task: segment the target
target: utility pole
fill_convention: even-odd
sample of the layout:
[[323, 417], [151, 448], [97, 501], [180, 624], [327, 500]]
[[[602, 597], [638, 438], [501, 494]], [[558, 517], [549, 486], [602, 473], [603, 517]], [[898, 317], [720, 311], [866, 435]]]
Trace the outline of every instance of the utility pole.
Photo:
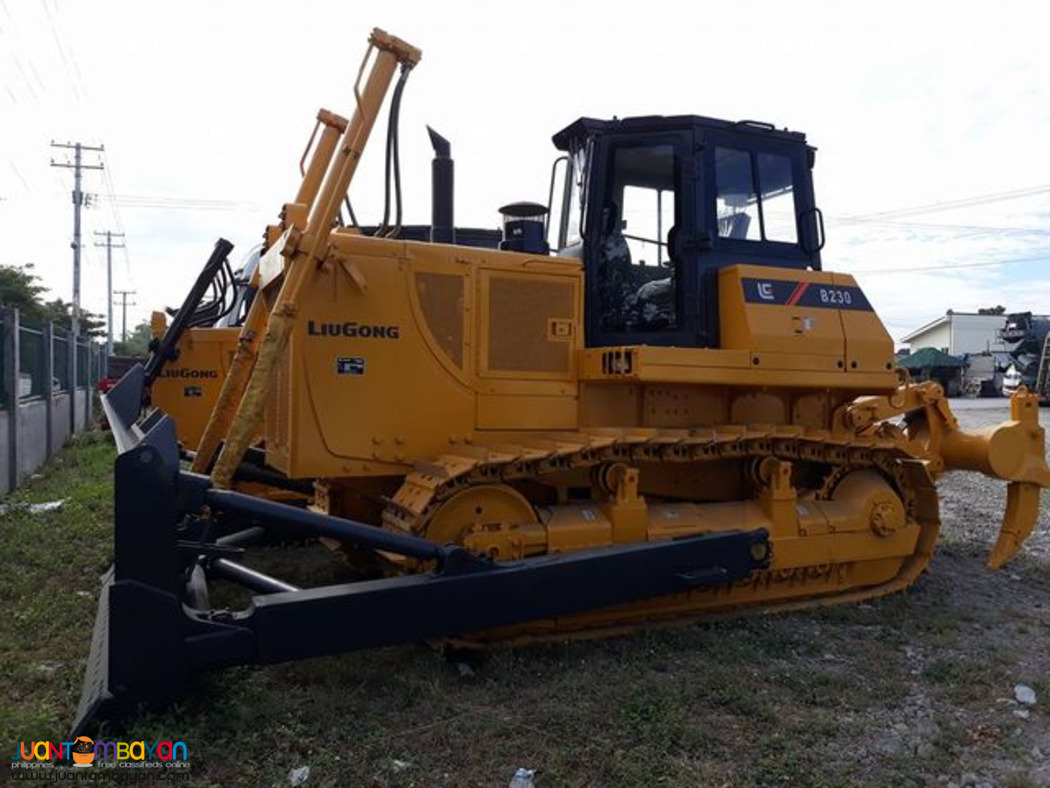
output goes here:
[[81, 188], [82, 170], [86, 169], [103, 170], [103, 164], [87, 165], [82, 163], [82, 151], [104, 152], [104, 146], [93, 147], [75, 143], [56, 143], [52, 140], [51, 147], [74, 150], [74, 163], [51, 161], [51, 166], [65, 168], [74, 170], [74, 189], [72, 194], [74, 209], [74, 239], [72, 244], [73, 254], [73, 284], [72, 333], [75, 338], [79, 335], [80, 310], [80, 269], [81, 227], [80, 212], [84, 202], [84, 195]]
[[136, 293], [136, 291], [126, 291], [118, 290], [113, 292], [121, 297], [122, 303], [122, 341], [127, 342], [127, 331], [126, 326], [127, 308], [129, 306], [134, 306], [136, 302], [128, 302], [127, 297]]
[[96, 236], [105, 237], [105, 242], [95, 242], [96, 247], [105, 247], [107, 251], [107, 328], [106, 357], [111, 356], [113, 351], [113, 295], [112, 272], [112, 249], [117, 248], [125, 248], [125, 243], [113, 244], [113, 238], [125, 238], [124, 233], [115, 233], [111, 231], [105, 232], [95, 232]]

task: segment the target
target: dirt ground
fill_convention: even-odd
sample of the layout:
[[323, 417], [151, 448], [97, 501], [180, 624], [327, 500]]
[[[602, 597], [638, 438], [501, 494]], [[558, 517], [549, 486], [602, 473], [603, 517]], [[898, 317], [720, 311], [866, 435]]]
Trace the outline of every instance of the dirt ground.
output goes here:
[[[94, 736], [126, 741], [176, 739], [188, 744], [194, 786], [289, 786], [292, 770], [310, 767], [305, 786], [506, 786], [518, 766], [537, 770], [535, 786], [733, 786], [1050, 786], [1050, 533], [1046, 495], [1039, 526], [1020, 557], [999, 573], [983, 568], [1005, 506], [1005, 485], [968, 473], [941, 479], [943, 534], [931, 568], [908, 592], [859, 605], [767, 617], [742, 618], [607, 640], [498, 651], [470, 668], [446, 661], [424, 646], [408, 646], [260, 668], [236, 668], [203, 676], [182, 704], [161, 714], [143, 714], [99, 727]], [[0, 563], [0, 741], [54, 739], [66, 731], [75, 711], [97, 599], [97, 579], [111, 561], [111, 447], [99, 439], [65, 451], [9, 502]], [[974, 429], [1008, 417], [1006, 401], [951, 401], [965, 428]], [[62, 498], [60, 510], [29, 516], [24, 505]], [[1035, 705], [1022, 704], [1014, 697], [1017, 684], [1035, 691]], [[268, 557], [275, 562], [301, 561], [284, 552]], [[309, 548], [317, 561], [331, 559], [322, 548]]]
[[[1006, 502], [1005, 485], [976, 474], [954, 473], [940, 479], [942, 530], [939, 548], [928, 573], [908, 595], [916, 603], [956, 620], [949, 637], [903, 645], [912, 677], [892, 728], [919, 750], [938, 747], [938, 739], [953, 728], [962, 733], [957, 767], [929, 777], [947, 785], [1050, 785], [1050, 630], [1050, 510], [1045, 495], [1038, 524], [1020, 556], [999, 572], [988, 571], [982, 565], [997, 534]], [[975, 430], [1008, 419], [1008, 404], [1002, 400], [953, 400], [951, 404], [965, 430]], [[1036, 690], [1037, 704], [1031, 708], [1014, 700], [1013, 684], [1026, 684]], [[862, 746], [871, 754], [887, 743], [876, 735]], [[1041, 418], [1045, 423], [1048, 412], [1043, 408]]]

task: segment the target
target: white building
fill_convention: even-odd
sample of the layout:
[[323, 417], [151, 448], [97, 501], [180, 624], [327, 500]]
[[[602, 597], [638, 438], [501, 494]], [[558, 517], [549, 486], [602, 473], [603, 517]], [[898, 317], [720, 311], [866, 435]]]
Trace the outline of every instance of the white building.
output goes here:
[[900, 341], [914, 351], [924, 347], [932, 347], [955, 356], [992, 351], [1005, 351], [998, 332], [1005, 325], [1005, 315], [995, 315], [954, 312], [950, 309], [945, 315], [902, 337]]

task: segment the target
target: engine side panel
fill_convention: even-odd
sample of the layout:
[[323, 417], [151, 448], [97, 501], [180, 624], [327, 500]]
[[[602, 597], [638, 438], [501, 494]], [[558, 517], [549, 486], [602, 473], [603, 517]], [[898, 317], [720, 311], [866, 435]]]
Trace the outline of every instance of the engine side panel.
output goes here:
[[179, 438], [185, 448], [192, 450], [197, 447], [220, 391], [236, 348], [240, 330], [236, 328], [199, 328], [186, 330], [179, 342], [176, 357], [165, 365], [150, 388], [150, 403], [173, 417], [178, 426]]
[[296, 325], [268, 408], [266, 433], [269, 463], [293, 477], [324, 477], [402, 473], [418, 459], [435, 457], [473, 438], [477, 430], [544, 430], [576, 428], [578, 407], [576, 362], [581, 339], [582, 277], [578, 262], [490, 250], [385, 240], [335, 232], [332, 253], [305, 288]]

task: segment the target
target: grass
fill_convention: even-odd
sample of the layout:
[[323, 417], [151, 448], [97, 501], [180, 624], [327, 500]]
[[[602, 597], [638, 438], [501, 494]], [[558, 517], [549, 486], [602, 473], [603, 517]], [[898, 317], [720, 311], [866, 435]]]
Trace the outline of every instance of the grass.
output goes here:
[[[766, 786], [923, 785], [962, 771], [997, 775], [997, 784], [1029, 786], [1025, 742], [1008, 710], [995, 706], [1021, 668], [1007, 642], [994, 649], [996, 618], [954, 601], [947, 580], [922, 580], [911, 592], [864, 605], [824, 609], [813, 613], [717, 622], [678, 630], [641, 631], [632, 637], [490, 652], [467, 676], [427, 647], [407, 646], [260, 668], [236, 668], [204, 675], [177, 708], [106, 723], [98, 735], [123, 740], [179, 739], [187, 743], [196, 786], [287, 786], [289, 769], [309, 765], [309, 786], [505, 786], [518, 765], [538, 769], [537, 786]], [[90, 435], [73, 443], [5, 504], [0, 577], [0, 740], [9, 750], [19, 741], [57, 739], [67, 731], [76, 706], [97, 600], [98, 578], [111, 562], [111, 447], [104, 435]], [[320, 572], [340, 576], [339, 563], [318, 547], [292, 553], [274, 550], [260, 557], [266, 567], [310, 557], [282, 576]], [[66, 499], [58, 511], [33, 515], [22, 504]], [[1036, 709], [1030, 732], [1045, 735], [1045, 722]]]
[[[0, 739], [6, 747], [25, 738], [53, 738], [68, 729], [86, 654], [97, 603], [98, 579], [112, 560], [111, 544], [105, 537], [112, 510], [110, 475], [114, 451], [108, 440], [96, 433], [87, 433], [56, 457], [22, 488], [3, 500], [8, 509], [1, 519], [3, 549], [0, 586], [0, 676], [4, 677], [4, 702], [0, 707]], [[56, 512], [32, 513], [25, 505], [63, 499], [67, 502]]]

